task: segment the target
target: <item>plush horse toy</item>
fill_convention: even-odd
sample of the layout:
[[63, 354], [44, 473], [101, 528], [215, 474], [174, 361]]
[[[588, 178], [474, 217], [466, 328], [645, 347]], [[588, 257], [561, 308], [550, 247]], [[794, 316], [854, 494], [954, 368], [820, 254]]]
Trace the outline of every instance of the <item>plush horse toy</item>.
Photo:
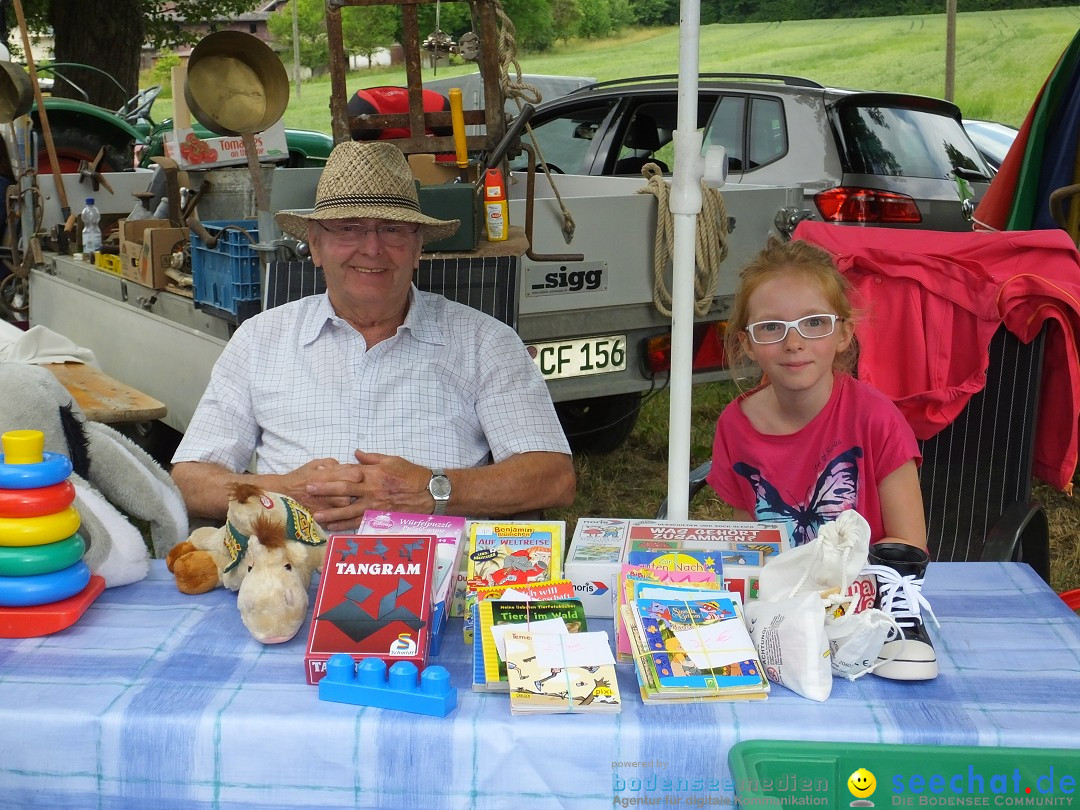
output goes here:
[[267, 644], [289, 641], [305, 621], [308, 604], [308, 590], [312, 574], [322, 568], [326, 552], [326, 536], [305, 508], [287, 496], [267, 492], [256, 486], [239, 484], [232, 487], [225, 526], [197, 528], [187, 539], [169, 552], [166, 561], [181, 593], [202, 594], [220, 586], [238, 592], [238, 605], [243, 623], [257, 640]]

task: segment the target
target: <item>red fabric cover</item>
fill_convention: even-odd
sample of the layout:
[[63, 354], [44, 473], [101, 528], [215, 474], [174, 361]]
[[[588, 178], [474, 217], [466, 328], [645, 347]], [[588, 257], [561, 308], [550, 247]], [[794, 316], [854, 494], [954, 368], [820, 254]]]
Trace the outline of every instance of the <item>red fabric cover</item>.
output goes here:
[[[407, 88], [391, 86], [382, 86], [357, 90], [347, 103], [347, 113], [350, 118], [363, 114], [378, 115], [409, 113], [409, 92]], [[351, 128], [351, 135], [354, 140], [382, 140], [410, 138], [409, 128], [391, 128], [383, 130], [379, 129]], [[448, 98], [435, 91], [422, 89], [423, 108], [425, 112], [450, 111]], [[425, 133], [443, 136], [451, 134], [451, 127], [429, 127]]]
[[793, 235], [819, 245], [835, 256], [840, 270], [855, 288], [855, 306], [862, 310], [856, 333], [861, 347], [859, 375], [894, 400], [920, 439], [930, 438], [953, 421], [974, 394], [985, 386], [988, 344], [1001, 323], [1023, 342], [1030, 342], [1048, 321], [1033, 470], [1040, 479], [1068, 493], [1077, 464], [1080, 417], [1080, 254], [1064, 231], [953, 232], [843, 227], [804, 220]]

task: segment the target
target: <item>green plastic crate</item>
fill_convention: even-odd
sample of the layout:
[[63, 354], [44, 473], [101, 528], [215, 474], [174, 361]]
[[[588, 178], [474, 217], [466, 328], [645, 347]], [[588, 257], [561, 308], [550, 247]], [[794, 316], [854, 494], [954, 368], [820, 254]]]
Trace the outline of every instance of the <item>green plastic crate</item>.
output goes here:
[[[830, 808], [863, 807], [964, 807], [1069, 806], [1053, 800], [1072, 798], [1075, 806], [1080, 806], [1080, 751], [1063, 749], [873, 744], [756, 740], [737, 743], [729, 753], [729, 764], [737, 797], [744, 807], [814, 806]], [[862, 768], [874, 775], [873, 790], [865, 776], [855, 783], [858, 794], [849, 787], [849, 779]]]

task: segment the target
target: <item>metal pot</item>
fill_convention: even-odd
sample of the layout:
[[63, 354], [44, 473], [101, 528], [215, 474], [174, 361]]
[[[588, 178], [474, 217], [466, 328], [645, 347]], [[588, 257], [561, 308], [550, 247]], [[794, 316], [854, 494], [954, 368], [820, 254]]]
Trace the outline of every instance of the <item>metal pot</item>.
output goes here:
[[243, 135], [264, 131], [279, 120], [287, 107], [289, 96], [289, 80], [285, 69], [278, 56], [261, 40], [249, 34], [236, 31], [220, 31], [204, 37], [193, 49], [188, 62], [185, 95], [189, 108], [199, 122], [214, 133], [224, 135]]
[[0, 123], [10, 123], [29, 112], [34, 102], [34, 96], [32, 83], [28, 73], [22, 66], [8, 61], [0, 60]]

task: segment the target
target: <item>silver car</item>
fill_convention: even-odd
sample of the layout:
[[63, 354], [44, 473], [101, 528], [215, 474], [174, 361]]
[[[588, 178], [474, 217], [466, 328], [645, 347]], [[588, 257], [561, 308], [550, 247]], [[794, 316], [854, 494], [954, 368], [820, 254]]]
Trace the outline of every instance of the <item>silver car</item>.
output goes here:
[[[992, 178], [992, 171], [962, 127], [959, 108], [944, 100], [906, 94], [832, 89], [803, 78], [765, 74], [701, 74], [699, 81], [698, 126], [704, 130], [704, 145], [723, 144], [730, 160], [728, 182], [765, 185], [798, 183], [804, 190], [806, 207], [815, 218], [839, 224], [958, 230], [971, 229], [970, 215]], [[548, 165], [561, 173], [593, 175], [635, 175], [650, 161], [669, 173], [674, 161], [673, 133], [677, 119], [677, 76], [661, 76], [603, 82], [589, 85], [538, 107], [531, 126]], [[524, 156], [512, 162], [513, 169], [524, 169]]]

